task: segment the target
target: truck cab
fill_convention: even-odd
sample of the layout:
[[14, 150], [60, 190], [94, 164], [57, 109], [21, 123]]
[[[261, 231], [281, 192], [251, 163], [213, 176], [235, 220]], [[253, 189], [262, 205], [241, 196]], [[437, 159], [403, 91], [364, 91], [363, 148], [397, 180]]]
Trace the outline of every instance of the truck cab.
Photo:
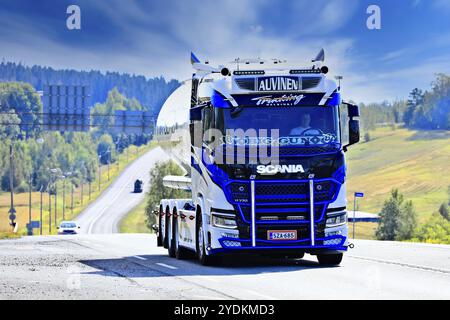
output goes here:
[[[194, 55], [193, 64], [197, 72], [192, 77], [189, 121], [191, 168], [190, 178], [186, 185], [192, 193], [192, 199], [178, 200], [163, 199], [158, 215], [167, 232], [159, 239], [159, 244], [166, 245], [171, 255], [178, 256], [177, 250], [193, 250], [203, 264], [211, 263], [217, 255], [253, 253], [302, 257], [304, 253], [316, 255], [321, 264], [339, 264], [348, 246], [345, 152], [348, 146], [359, 141], [358, 106], [341, 102], [340, 87], [326, 76], [328, 68], [317, 64], [309, 68], [294, 68], [270, 67], [258, 62], [258, 68], [242, 68], [239, 64], [214, 68], [199, 61]], [[348, 115], [345, 126], [349, 128], [349, 142], [344, 144], [342, 131], [344, 126], [340, 116], [343, 106]]]

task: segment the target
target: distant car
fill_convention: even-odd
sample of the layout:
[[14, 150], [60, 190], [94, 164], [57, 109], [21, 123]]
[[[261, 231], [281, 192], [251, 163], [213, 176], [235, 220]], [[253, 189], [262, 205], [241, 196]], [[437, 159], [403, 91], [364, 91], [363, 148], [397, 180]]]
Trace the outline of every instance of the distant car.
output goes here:
[[63, 221], [58, 228], [58, 234], [76, 234], [78, 233], [78, 229], [80, 229], [80, 225], [79, 227], [76, 222], [72, 221]]
[[134, 193], [139, 193], [143, 192], [142, 186], [143, 182], [142, 180], [137, 179], [134, 184]]

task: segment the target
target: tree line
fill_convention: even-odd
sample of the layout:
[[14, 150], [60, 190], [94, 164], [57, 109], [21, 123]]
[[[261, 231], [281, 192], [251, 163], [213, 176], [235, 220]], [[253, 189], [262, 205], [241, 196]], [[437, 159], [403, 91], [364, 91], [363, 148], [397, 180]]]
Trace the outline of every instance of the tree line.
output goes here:
[[29, 83], [37, 90], [43, 90], [44, 85], [52, 84], [53, 85], [63, 84], [68, 85], [89, 85], [91, 89], [91, 98], [92, 104], [99, 103], [106, 101], [108, 94], [113, 88], [117, 88], [121, 93], [130, 98], [134, 98], [142, 104], [144, 109], [157, 115], [162, 105], [166, 99], [180, 84], [177, 80], [166, 80], [162, 77], [148, 78], [141, 75], [131, 75], [126, 73], [110, 72], [103, 73], [95, 70], [88, 71], [64, 70], [56, 70], [52, 68], [35, 65], [31, 67], [18, 63], [3, 61], [0, 65], [0, 81], [16, 81]]

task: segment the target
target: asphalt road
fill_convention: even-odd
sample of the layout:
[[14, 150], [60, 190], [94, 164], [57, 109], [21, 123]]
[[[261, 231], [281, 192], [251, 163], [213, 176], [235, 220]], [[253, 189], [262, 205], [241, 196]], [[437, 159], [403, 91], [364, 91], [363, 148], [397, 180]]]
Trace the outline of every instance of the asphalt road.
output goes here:
[[[143, 200], [149, 187], [149, 174], [150, 170], [157, 161], [163, 161], [167, 156], [160, 146], [149, 151], [137, 159], [125, 168], [120, 175], [101, 195], [84, 210], [76, 219], [81, 228], [80, 233], [88, 234], [109, 233], [118, 233], [118, 225], [120, 221], [126, 214]], [[136, 179], [141, 179], [143, 182], [143, 193], [133, 193], [134, 183]]]
[[177, 260], [168, 257], [166, 251], [155, 246], [155, 236], [145, 234], [99, 234], [93, 235], [26, 237], [21, 239], [0, 241], [0, 299], [224, 299], [419, 299], [450, 299], [450, 246], [356, 240], [355, 248], [349, 251], [340, 267], [320, 267], [313, 256], [306, 255], [302, 260], [283, 260], [248, 258], [228, 260], [221, 267], [203, 267], [194, 260]]

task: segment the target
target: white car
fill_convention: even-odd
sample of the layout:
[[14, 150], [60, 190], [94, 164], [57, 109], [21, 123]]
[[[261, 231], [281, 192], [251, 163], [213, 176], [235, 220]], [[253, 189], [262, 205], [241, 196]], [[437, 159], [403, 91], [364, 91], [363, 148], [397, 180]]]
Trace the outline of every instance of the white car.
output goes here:
[[78, 233], [78, 229], [80, 229], [80, 225], [79, 227], [76, 222], [72, 221], [63, 221], [58, 228], [58, 234], [76, 234]]

